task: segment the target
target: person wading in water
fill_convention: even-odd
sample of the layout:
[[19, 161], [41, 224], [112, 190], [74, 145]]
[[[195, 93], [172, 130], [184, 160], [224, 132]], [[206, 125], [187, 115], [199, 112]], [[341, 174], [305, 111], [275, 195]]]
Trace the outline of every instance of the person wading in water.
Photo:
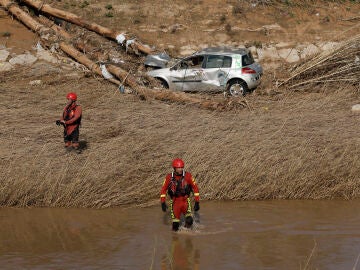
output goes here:
[[195, 202], [194, 207], [194, 211], [199, 211], [200, 207], [199, 202], [200, 198], [199, 194], [199, 190], [195, 180], [190, 172], [186, 172], [184, 169], [184, 161], [178, 158], [173, 160], [172, 164], [173, 172], [168, 174], [165, 179], [161, 189], [160, 196], [161, 205], [162, 211], [166, 212], [167, 207], [166, 202], [166, 192], [170, 197], [170, 207], [172, 222], [172, 231], [178, 231], [180, 224], [180, 219], [182, 213], [185, 217], [185, 227], [189, 228], [193, 225], [192, 209], [190, 199], [190, 194], [193, 193]]

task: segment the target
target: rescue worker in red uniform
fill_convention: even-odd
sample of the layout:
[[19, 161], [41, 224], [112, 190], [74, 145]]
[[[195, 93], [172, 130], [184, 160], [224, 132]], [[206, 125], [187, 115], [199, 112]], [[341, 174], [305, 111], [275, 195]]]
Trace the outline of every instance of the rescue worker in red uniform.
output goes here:
[[190, 198], [190, 194], [193, 193], [195, 202], [194, 207], [194, 211], [198, 211], [200, 209], [199, 202], [200, 199], [199, 194], [199, 190], [195, 180], [190, 172], [186, 172], [184, 169], [184, 164], [183, 160], [179, 159], [173, 159], [172, 166], [174, 171], [166, 176], [160, 194], [160, 198], [162, 211], [166, 212], [167, 207], [166, 204], [166, 192], [170, 197], [170, 207], [172, 222], [172, 227], [173, 231], [178, 231], [180, 224], [180, 220], [182, 213], [185, 217], [185, 227], [190, 228], [193, 223], [192, 210]]
[[81, 123], [82, 111], [81, 106], [77, 104], [77, 97], [76, 93], [71, 92], [66, 95], [67, 100], [67, 104], [64, 109], [61, 119], [57, 121], [57, 125], [59, 123], [64, 126], [64, 136], [65, 148], [69, 150], [73, 148], [77, 150], [79, 149], [79, 127]]

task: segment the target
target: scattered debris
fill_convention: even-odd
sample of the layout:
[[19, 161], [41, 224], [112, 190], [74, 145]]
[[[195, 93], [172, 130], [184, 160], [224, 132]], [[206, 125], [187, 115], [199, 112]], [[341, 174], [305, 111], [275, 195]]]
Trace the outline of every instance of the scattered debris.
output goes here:
[[357, 104], [353, 105], [351, 110], [354, 112], [360, 112], [360, 104]]
[[32, 86], [37, 86], [41, 85], [42, 81], [40, 80], [32, 80], [34, 81], [30, 81], [29, 84]]

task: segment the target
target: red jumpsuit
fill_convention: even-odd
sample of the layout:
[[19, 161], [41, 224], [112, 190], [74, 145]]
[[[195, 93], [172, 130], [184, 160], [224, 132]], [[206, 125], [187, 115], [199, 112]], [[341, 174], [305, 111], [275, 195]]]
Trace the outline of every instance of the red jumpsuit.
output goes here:
[[64, 140], [65, 142], [69, 141], [76, 142], [77, 144], [79, 137], [79, 127], [81, 122], [82, 110], [81, 106], [76, 104], [75, 102], [70, 105], [66, 106], [63, 111], [63, 116], [62, 114], [61, 120], [64, 120], [66, 125], [64, 131]]
[[195, 180], [189, 172], [184, 171], [182, 175], [178, 175], [173, 172], [167, 175], [164, 181], [163, 185], [161, 189], [160, 196], [161, 203], [165, 202], [166, 198], [166, 193], [168, 193], [171, 199], [171, 203], [170, 206], [172, 222], [180, 222], [181, 213], [186, 217], [192, 215], [191, 212], [190, 194], [193, 193], [195, 202], [199, 202], [200, 199], [199, 194], [199, 190]]

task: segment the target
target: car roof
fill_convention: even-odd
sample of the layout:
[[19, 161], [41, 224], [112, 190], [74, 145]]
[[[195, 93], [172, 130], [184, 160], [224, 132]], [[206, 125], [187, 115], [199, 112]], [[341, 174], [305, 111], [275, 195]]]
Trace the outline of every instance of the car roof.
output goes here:
[[201, 50], [195, 53], [195, 55], [212, 54], [222, 55], [237, 54], [244, 55], [248, 54], [249, 50], [245, 48], [241, 48], [225, 47], [210, 47]]

